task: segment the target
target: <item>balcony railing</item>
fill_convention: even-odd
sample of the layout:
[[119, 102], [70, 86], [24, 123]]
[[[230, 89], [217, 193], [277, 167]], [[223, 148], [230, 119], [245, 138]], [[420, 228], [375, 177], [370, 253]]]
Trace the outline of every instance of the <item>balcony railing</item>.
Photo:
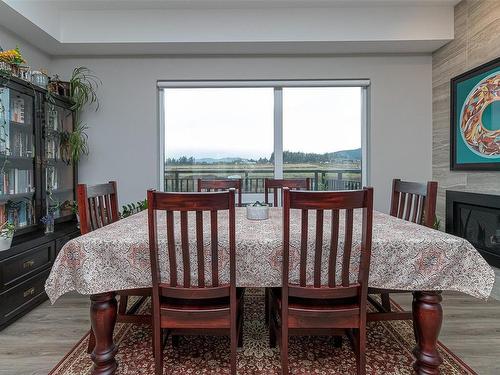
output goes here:
[[[207, 179], [242, 178], [243, 193], [264, 193], [264, 182], [266, 178], [272, 178], [274, 173], [272, 168], [254, 169], [222, 169], [212, 168], [208, 169], [202, 168], [170, 168], [165, 171], [164, 181], [165, 191], [189, 192], [193, 191], [197, 191], [197, 182], [198, 178]], [[361, 169], [287, 169], [285, 165], [284, 174], [285, 178], [311, 178], [313, 190], [352, 190], [361, 188]]]

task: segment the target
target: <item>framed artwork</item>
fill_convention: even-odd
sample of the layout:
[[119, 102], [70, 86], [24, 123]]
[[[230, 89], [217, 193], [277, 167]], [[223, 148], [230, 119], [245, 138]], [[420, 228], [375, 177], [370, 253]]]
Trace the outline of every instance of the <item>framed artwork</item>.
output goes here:
[[500, 170], [500, 57], [494, 60], [462, 74], [451, 80], [451, 135], [451, 151], [450, 170]]

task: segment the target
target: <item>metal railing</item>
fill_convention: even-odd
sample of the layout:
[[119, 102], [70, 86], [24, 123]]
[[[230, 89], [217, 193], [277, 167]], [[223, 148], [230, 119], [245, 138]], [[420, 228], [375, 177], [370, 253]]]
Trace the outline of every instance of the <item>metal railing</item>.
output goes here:
[[[264, 182], [266, 178], [273, 178], [274, 172], [272, 168], [269, 168], [254, 169], [250, 168], [244, 169], [205, 168], [169, 168], [165, 171], [164, 180], [165, 191], [171, 191], [184, 192], [197, 191], [197, 181], [199, 178], [204, 179], [214, 179], [237, 178], [242, 179], [242, 193], [264, 193]], [[284, 178], [311, 178], [313, 190], [352, 190], [361, 188], [361, 169], [287, 169], [285, 165], [284, 172]]]

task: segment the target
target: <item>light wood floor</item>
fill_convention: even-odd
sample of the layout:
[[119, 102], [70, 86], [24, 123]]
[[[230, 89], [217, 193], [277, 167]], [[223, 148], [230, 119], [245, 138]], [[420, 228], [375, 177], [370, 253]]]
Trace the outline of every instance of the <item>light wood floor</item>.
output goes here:
[[[26, 316], [0, 332], [0, 375], [10, 375], [47, 374], [50, 370], [73, 346], [85, 333], [89, 328], [88, 313], [88, 298], [74, 294], [70, 294], [63, 297], [53, 306], [46, 302]], [[491, 375], [500, 374], [500, 301], [484, 302], [466, 296], [455, 294], [445, 294], [443, 303], [445, 318], [440, 340], [480, 374]], [[403, 305], [409, 306], [409, 296], [396, 296], [396, 300]]]

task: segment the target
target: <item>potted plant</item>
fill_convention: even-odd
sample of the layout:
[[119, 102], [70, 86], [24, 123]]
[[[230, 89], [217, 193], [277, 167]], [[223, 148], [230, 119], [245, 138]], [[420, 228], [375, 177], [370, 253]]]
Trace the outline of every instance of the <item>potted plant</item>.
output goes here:
[[0, 251], [6, 250], [10, 249], [15, 230], [15, 225], [7, 221], [6, 221], [1, 225], [0, 226]]
[[18, 76], [20, 75], [20, 65], [26, 63], [25, 59], [22, 56], [18, 46], [14, 49], [5, 51], [0, 51], [0, 69], [4, 74]]
[[[69, 88], [69, 98], [72, 103], [71, 109], [74, 114], [74, 122], [75, 126], [73, 131], [63, 131], [59, 133], [59, 137], [62, 160], [69, 164], [76, 164], [80, 159], [81, 155], [87, 155], [89, 151], [87, 142], [88, 136], [86, 132], [88, 127], [80, 118], [83, 110], [85, 106], [95, 106], [95, 111], [99, 110], [99, 102], [97, 94], [97, 90], [101, 82], [93, 73], [91, 70], [85, 67], [78, 67], [73, 70], [70, 80], [67, 84]], [[47, 99], [49, 103], [54, 104], [54, 99], [50, 91], [47, 95]]]
[[246, 209], [246, 213], [247, 219], [252, 220], [265, 220], [269, 218], [269, 206], [268, 204], [257, 201], [255, 203], [247, 205]]
[[147, 209], [148, 208], [147, 204], [147, 200], [145, 199], [146, 200], [139, 201], [135, 203], [132, 203], [125, 205], [122, 206], [122, 210], [119, 214], [121, 218], [125, 218], [142, 211]]

